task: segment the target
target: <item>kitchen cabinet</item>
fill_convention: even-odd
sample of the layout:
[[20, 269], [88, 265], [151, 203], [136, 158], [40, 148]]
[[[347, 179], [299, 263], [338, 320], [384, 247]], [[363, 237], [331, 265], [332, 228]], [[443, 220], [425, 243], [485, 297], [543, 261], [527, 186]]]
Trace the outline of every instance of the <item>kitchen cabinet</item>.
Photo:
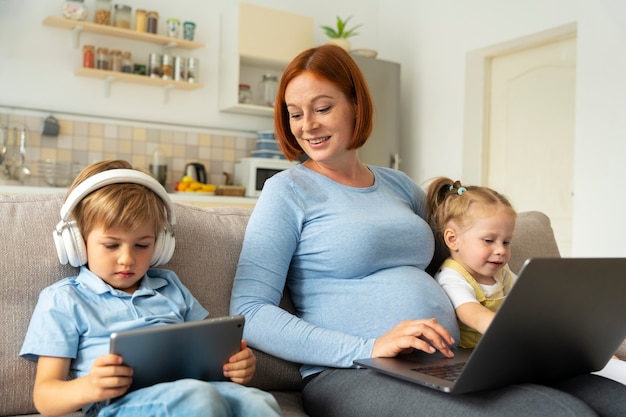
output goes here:
[[313, 18], [264, 7], [243, 3], [228, 7], [221, 16], [221, 37], [219, 71], [219, 107], [221, 111], [273, 117], [273, 108], [255, 104], [239, 104], [239, 84], [249, 84], [252, 89], [254, 101], [261, 99], [257, 87], [265, 73], [271, 73], [280, 76], [284, 68], [297, 54], [313, 46]]
[[[110, 26], [103, 25], [85, 21], [77, 21], [55, 16], [49, 16], [44, 19], [43, 25], [72, 30], [73, 47], [78, 49], [80, 34], [84, 32], [144, 42], [158, 45], [166, 49], [174, 48], [195, 49], [204, 47], [204, 43], [169, 37]], [[115, 81], [153, 86], [163, 88], [164, 94], [164, 101], [167, 102], [169, 90], [173, 88], [187, 90], [199, 89], [204, 86], [200, 83], [189, 83], [180, 81], [156, 79], [141, 75], [85, 68], [76, 69], [75, 76], [98, 78], [104, 80], [105, 90], [105, 96], [109, 95], [111, 83]]]

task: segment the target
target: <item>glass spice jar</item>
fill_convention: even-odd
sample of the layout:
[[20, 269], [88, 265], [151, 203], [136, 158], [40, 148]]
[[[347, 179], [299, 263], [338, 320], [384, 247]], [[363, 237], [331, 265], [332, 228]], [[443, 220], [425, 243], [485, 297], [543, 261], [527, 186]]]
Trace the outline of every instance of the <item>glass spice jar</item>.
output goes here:
[[96, 54], [96, 68], [102, 70], [110, 70], [111, 65], [110, 64], [110, 53], [108, 49], [103, 47], [101, 47], [97, 49]]
[[169, 18], [166, 20], [167, 30], [167, 36], [171, 38], [178, 38], [179, 36], [180, 22], [178, 19], [173, 18]]
[[64, 2], [62, 10], [62, 15], [66, 18], [71, 20], [84, 21], [87, 17], [88, 13], [87, 9], [84, 4], [84, 0], [69, 0]]
[[94, 45], [84, 45], [83, 48], [83, 68], [94, 68], [95, 58], [95, 49]]
[[195, 28], [196, 26], [194, 22], [187, 21], [183, 23], [183, 35], [184, 39], [189, 41], [193, 41], [195, 36]]
[[243, 84], [239, 84], [239, 94], [238, 99], [239, 103], [244, 104], [252, 104], [253, 102], [253, 97], [251, 89], [249, 84], [245, 84], [241, 83]]
[[190, 83], [197, 83], [198, 81], [198, 70], [199, 62], [197, 58], [191, 58], [187, 59], [187, 81]]
[[137, 9], [135, 13], [135, 31], [140, 32], [146, 32], [147, 28], [146, 26], [147, 24], [147, 20], [146, 11], [143, 9]]
[[186, 61], [184, 57], [178, 56], [173, 56], [173, 79], [176, 81], [186, 81], [187, 76], [186, 73]]
[[126, 29], [130, 29], [131, 23], [130, 24], [132, 8], [126, 5], [116, 4], [114, 8], [115, 13], [114, 14], [114, 19], [113, 26], [120, 28]]
[[94, 22], [97, 24], [110, 25], [111, 21], [110, 19], [111, 15], [111, 0], [96, 0], [96, 3], [94, 17]]
[[159, 16], [158, 12], [154, 11], [148, 11], [147, 14], [147, 26], [146, 30], [148, 33], [157, 34], [158, 30], [158, 24]]
[[148, 63], [147, 74], [152, 78], [161, 78], [162, 73], [161, 68], [162, 58], [160, 54], [156, 53], [150, 53]]
[[172, 58], [167, 54], [163, 54], [162, 59], [162, 64], [161, 69], [162, 75], [162, 79], [167, 80], [169, 80], [173, 78], [173, 71]]
[[129, 52], [124, 52], [122, 55], [122, 67], [121, 71], [125, 73], [133, 73], [133, 64], [131, 58], [131, 53]]
[[278, 78], [275, 74], [263, 74], [262, 80], [259, 86], [259, 93], [260, 105], [274, 107], [274, 105], [276, 98], [278, 82]]
[[112, 50], [110, 56], [111, 54], [111, 68], [110, 66], [111, 71], [120, 72], [122, 71], [122, 55], [120, 50]]

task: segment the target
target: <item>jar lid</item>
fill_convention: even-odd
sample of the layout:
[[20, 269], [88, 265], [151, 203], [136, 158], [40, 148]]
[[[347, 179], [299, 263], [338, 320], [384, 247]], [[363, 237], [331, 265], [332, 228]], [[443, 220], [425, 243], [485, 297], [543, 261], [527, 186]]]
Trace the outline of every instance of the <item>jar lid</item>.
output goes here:
[[118, 4], [115, 4], [115, 9], [122, 9], [120, 10], [129, 11], [133, 9], [130, 6]]
[[184, 25], [191, 26], [195, 27], [197, 25], [193, 22], [189, 21], [185, 21], [184, 24]]
[[248, 84], [239, 84], [239, 87], [242, 88], [250, 88], [250, 85]]
[[180, 20], [175, 18], [169, 18], [165, 21], [167, 22], [178, 23], [180, 23]]

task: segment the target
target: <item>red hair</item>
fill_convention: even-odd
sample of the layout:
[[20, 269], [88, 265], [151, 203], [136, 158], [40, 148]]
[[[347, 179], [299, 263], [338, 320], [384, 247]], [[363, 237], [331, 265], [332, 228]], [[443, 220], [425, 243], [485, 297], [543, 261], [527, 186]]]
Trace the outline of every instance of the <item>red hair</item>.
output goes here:
[[285, 100], [285, 90], [290, 81], [305, 72], [309, 72], [321, 79], [327, 80], [336, 85], [354, 105], [355, 111], [355, 123], [351, 140], [348, 149], [357, 149], [364, 145], [371, 133], [372, 129], [374, 108], [368, 86], [360, 69], [356, 63], [345, 50], [335, 45], [327, 44], [306, 50], [293, 59], [283, 72], [278, 88], [274, 115], [275, 133], [276, 139], [284, 155], [290, 160], [296, 160], [305, 153], [298, 143], [290, 128], [290, 119]]

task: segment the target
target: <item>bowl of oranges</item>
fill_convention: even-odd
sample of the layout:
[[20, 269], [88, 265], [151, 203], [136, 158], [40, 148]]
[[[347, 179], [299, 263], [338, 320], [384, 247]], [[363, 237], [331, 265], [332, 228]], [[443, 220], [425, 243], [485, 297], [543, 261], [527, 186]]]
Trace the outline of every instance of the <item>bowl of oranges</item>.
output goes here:
[[181, 181], [178, 181], [173, 184], [173, 188], [175, 192], [195, 193], [212, 195], [216, 193], [215, 192], [216, 186], [213, 184], [205, 184], [195, 180], [190, 176], [184, 176]]

